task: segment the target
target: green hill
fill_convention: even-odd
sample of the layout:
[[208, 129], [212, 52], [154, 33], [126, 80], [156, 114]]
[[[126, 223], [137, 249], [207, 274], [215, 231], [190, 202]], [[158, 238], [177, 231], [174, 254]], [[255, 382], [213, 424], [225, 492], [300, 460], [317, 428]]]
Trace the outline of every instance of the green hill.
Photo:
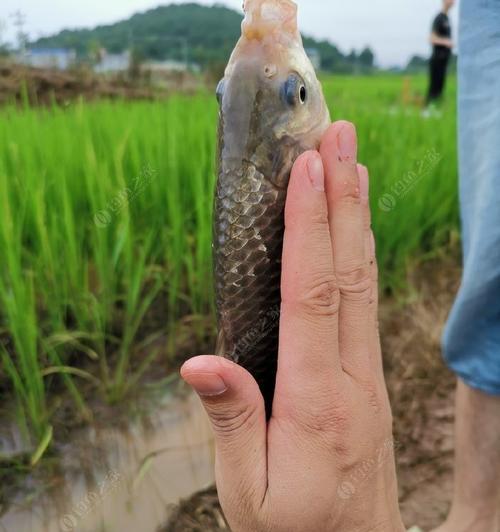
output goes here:
[[[31, 44], [35, 47], [62, 47], [75, 49], [80, 57], [87, 57], [100, 46], [111, 52], [121, 52], [130, 47], [143, 58], [159, 60], [163, 59], [186, 60], [207, 67], [226, 62], [240, 34], [242, 15], [236, 11], [220, 5], [209, 7], [194, 3], [164, 5], [142, 13], [135, 14], [131, 18], [109, 25], [99, 26], [93, 29], [65, 30], [53, 36], [42, 38]], [[306, 47], [318, 49], [321, 54], [321, 66], [324, 71], [350, 72], [361, 67], [370, 69], [374, 64], [366, 64], [366, 57], [374, 59], [371, 51], [364, 50], [359, 56], [355, 53], [345, 57], [336, 47], [327, 41], [319, 41], [305, 36], [304, 41]]]

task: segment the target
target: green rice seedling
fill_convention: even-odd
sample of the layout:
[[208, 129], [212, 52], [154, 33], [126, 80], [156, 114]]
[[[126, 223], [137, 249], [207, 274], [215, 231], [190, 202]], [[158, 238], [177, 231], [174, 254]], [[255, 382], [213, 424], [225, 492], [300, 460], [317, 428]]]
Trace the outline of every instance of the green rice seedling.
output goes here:
[[[75, 103], [66, 108], [7, 107], [0, 110], [0, 388], [8, 394], [6, 403], [16, 400], [16, 422], [24, 428], [37, 462], [59, 430], [53, 423], [55, 396], [66, 390], [81, 418], [90, 419], [92, 412], [86, 399], [90, 389], [108, 402], [118, 402], [136, 386], [160, 352], [176, 354], [178, 321], [189, 316], [194, 339], [206, 338], [203, 316], [214, 319], [211, 248], [217, 109], [214, 94], [202, 92], [195, 95], [172, 95], [166, 101]], [[454, 86], [453, 79], [441, 116], [424, 117], [418, 106], [407, 101], [408, 86], [421, 95], [426, 87], [424, 77], [405, 80], [399, 76], [376, 76], [364, 78], [330, 77], [323, 80], [326, 97], [334, 118], [351, 120], [357, 125], [360, 148], [359, 159], [370, 169], [373, 224], [377, 239], [382, 289], [404, 294], [407, 268], [415, 261], [444, 246], [458, 227]], [[165, 349], [158, 349], [158, 338], [165, 338]]]

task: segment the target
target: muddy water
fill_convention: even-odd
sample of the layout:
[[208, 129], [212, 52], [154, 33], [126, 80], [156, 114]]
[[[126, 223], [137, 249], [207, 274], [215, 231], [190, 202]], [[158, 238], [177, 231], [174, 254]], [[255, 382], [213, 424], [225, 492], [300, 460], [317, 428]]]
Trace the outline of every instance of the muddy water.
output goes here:
[[147, 420], [136, 421], [125, 429], [94, 427], [74, 436], [64, 448], [59, 486], [50, 492], [39, 496], [35, 502], [21, 501], [0, 519], [0, 531], [22, 532], [153, 532], [166, 520], [168, 506], [213, 482], [213, 443], [209, 426], [198, 399], [192, 395], [181, 397], [168, 395], [154, 414], [148, 414]]

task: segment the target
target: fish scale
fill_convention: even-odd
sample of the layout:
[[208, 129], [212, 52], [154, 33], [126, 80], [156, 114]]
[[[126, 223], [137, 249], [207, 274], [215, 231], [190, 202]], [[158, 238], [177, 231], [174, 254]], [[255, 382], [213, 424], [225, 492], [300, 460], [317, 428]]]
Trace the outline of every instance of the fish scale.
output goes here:
[[274, 388], [273, 378], [276, 372], [278, 341], [278, 322], [275, 310], [279, 309], [283, 225], [283, 216], [286, 194], [269, 183], [263, 175], [249, 166], [245, 177], [235, 180], [232, 173], [228, 172], [219, 176], [215, 206], [214, 242], [215, 278], [219, 322], [227, 323], [222, 355], [236, 361], [253, 374], [265, 395], [266, 403], [270, 405]]
[[302, 152], [317, 148], [330, 119], [320, 86], [311, 64], [304, 51], [296, 19], [296, 5], [290, 0], [245, 0], [246, 15], [242, 28], [242, 34], [217, 89], [219, 104], [218, 182], [215, 195], [213, 241], [216, 299], [219, 332], [216, 353], [241, 365], [251, 373], [259, 385], [265, 401], [267, 417], [271, 417], [277, 367], [279, 334], [281, 273], [286, 195], [293, 163]]

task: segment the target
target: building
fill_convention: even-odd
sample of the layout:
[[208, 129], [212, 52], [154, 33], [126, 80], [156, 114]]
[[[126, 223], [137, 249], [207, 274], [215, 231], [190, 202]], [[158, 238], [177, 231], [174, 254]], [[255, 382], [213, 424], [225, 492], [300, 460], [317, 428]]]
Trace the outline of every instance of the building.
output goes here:
[[99, 61], [95, 64], [94, 69], [95, 72], [100, 74], [124, 72], [128, 71], [131, 65], [131, 54], [129, 50], [127, 50], [119, 54], [108, 53], [104, 48], [99, 53]]
[[195, 75], [201, 71], [199, 65], [192, 63], [188, 64], [184, 62], [172, 60], [166, 60], [164, 61], [148, 61], [141, 64], [140, 68], [142, 76], [146, 79], [153, 85], [160, 87], [171, 89], [185, 89], [192, 88], [194, 89], [198, 87], [198, 77]]
[[66, 70], [71, 67], [76, 63], [76, 51], [71, 49], [55, 48], [31, 48], [22, 53], [20, 53], [15, 57], [19, 63], [37, 68], [53, 68], [61, 70]]
[[150, 71], [153, 75], [157, 73], [188, 72], [188, 71], [195, 72], [201, 71], [199, 65], [191, 63], [187, 63], [182, 61], [170, 60], [165, 60], [163, 61], [149, 61], [145, 62], [141, 65], [142, 69], [146, 71]]

